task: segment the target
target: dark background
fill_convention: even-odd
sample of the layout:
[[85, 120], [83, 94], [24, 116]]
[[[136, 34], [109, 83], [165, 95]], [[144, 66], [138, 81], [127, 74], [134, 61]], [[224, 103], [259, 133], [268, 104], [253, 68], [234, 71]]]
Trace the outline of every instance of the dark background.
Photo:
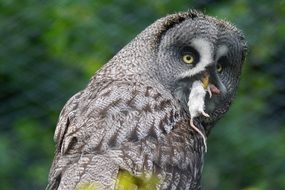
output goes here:
[[285, 69], [285, 0], [269, 0], [252, 1], [242, 0], [222, 1], [214, 0], [184, 1], [180, 0], [170, 1], [139, 0], [135, 1], [119, 0], [82, 0], [78, 1], [68, 0], [0, 0], [0, 185], [0, 189], [10, 190], [19, 189], [43, 189], [47, 182], [48, 171], [52, 160], [54, 151], [53, 134], [59, 113], [65, 102], [74, 94], [85, 86], [91, 76], [119, 50], [147, 26], [159, 18], [168, 14], [195, 8], [205, 13], [231, 22], [244, 31], [248, 42], [249, 50], [236, 100], [229, 111], [212, 132], [208, 140], [208, 151], [205, 162], [203, 177], [203, 189], [210, 190], [248, 190], [285, 189], [285, 77], [284, 73]]

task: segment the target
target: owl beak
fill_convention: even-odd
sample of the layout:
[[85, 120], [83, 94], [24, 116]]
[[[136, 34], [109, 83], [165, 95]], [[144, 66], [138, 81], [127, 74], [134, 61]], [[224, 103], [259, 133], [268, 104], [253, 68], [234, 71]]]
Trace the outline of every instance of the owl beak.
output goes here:
[[202, 77], [201, 82], [203, 83], [203, 87], [207, 90], [211, 98], [212, 94], [220, 94], [220, 92], [219, 88], [218, 88], [213, 84], [210, 83], [209, 75], [208, 73], [204, 73]]
[[203, 84], [203, 86], [206, 90], [208, 88], [209, 84], [209, 74], [207, 73], [205, 73], [202, 78], [201, 80]]

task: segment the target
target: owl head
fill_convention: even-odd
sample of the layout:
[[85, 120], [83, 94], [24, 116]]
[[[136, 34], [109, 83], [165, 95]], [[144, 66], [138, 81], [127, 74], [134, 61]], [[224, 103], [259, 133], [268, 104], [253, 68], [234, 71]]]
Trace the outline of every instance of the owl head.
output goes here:
[[[233, 99], [237, 89], [241, 72], [242, 65], [244, 61], [246, 52], [246, 42], [241, 31], [231, 24], [225, 21], [208, 16], [196, 11], [188, 11], [167, 16], [158, 20], [148, 27], [124, 48], [107, 64], [106, 68], [112, 74], [111, 70], [122, 71], [126, 77], [129, 76], [132, 78], [136, 77], [142, 81], [151, 81], [150, 83], [157, 85], [160, 84], [177, 99], [182, 108], [187, 112], [188, 109], [187, 104], [193, 81], [201, 80], [209, 86], [214, 96], [210, 99], [208, 94], [205, 101], [205, 111], [211, 116], [208, 118], [202, 116], [202, 122], [210, 124], [219, 119], [228, 109]], [[112, 77], [116, 78], [121, 76], [117, 73]]]
[[211, 98], [207, 94], [205, 102], [205, 110], [211, 116], [208, 118], [202, 116], [202, 120], [207, 123], [212, 123], [221, 117], [228, 109], [233, 99], [237, 89], [241, 72], [242, 65], [244, 61], [246, 52], [246, 43], [243, 34], [235, 27], [227, 22], [196, 12], [191, 12], [190, 17], [182, 19], [178, 23], [174, 24], [161, 35], [158, 50], [156, 63], [162, 68], [158, 70], [161, 82], [169, 89], [180, 102], [183, 107], [187, 110], [187, 105], [189, 94], [191, 90], [192, 83], [197, 80], [201, 80], [211, 91], [213, 95]]

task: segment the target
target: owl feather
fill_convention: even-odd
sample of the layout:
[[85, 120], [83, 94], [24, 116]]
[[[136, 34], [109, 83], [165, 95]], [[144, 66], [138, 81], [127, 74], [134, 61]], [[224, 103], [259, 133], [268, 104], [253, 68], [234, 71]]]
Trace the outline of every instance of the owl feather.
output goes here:
[[[158, 20], [148, 27], [121, 50], [93, 76], [86, 88], [76, 94], [69, 100], [61, 111], [54, 135], [56, 146], [55, 156], [50, 170], [47, 190], [71, 190], [90, 184], [102, 189], [115, 189], [117, 178], [120, 172], [126, 171], [135, 176], [154, 175], [158, 177], [157, 189], [185, 189], [196, 190], [201, 188], [201, 174], [205, 150], [205, 138], [206, 134], [217, 120], [227, 111], [235, 93], [246, 46], [241, 32], [229, 23], [202, 14], [196, 11], [189, 11], [182, 13], [172, 14]], [[209, 119], [199, 114], [191, 116], [188, 105], [190, 93], [195, 93], [195, 89], [191, 89], [193, 82], [198, 80], [207, 71], [212, 79], [210, 86], [217, 86], [221, 91], [221, 95], [215, 95], [210, 99], [204, 94], [198, 97], [203, 100], [199, 104], [210, 114]], [[216, 62], [214, 51], [219, 48], [218, 39], [229, 39], [235, 39], [233, 44], [225, 40], [227, 51], [220, 51], [221, 56], [234, 52], [235, 56], [231, 67], [235, 70], [228, 69], [226, 74], [218, 76], [214, 70]], [[181, 53], [190, 52], [198, 56], [196, 64], [186, 64], [180, 59]], [[214, 110], [206, 110], [208, 104], [214, 104]], [[199, 132], [189, 125], [190, 120], [194, 123]], [[194, 37], [200, 40], [193, 41]], [[225, 81], [228, 76], [231, 80]]]

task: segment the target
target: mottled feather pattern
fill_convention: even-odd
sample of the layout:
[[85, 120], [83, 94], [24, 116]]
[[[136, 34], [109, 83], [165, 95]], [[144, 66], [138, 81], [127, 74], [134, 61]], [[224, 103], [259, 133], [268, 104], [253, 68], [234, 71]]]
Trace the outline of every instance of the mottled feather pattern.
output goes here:
[[[90, 99], [90, 93], [84, 91], [74, 97], [67, 104], [68, 109], [73, 105], [74, 110], [64, 110], [61, 115], [59, 125], [68, 125], [64, 134], [60, 149], [61, 158], [55, 170], [59, 170], [66, 175], [73, 177], [72, 171], [76, 170], [78, 172], [76, 176], [87, 175], [84, 167], [88, 166], [88, 170], [92, 169], [92, 160], [105, 155], [108, 163], [130, 171], [137, 175], [147, 172], [154, 172], [157, 170], [162, 170], [161, 167], [165, 167], [169, 168], [168, 174], [175, 175], [175, 169], [183, 169], [190, 171], [196, 163], [191, 163], [202, 159], [198, 156], [202, 151], [198, 145], [196, 148], [197, 155], [193, 155], [194, 136], [187, 137], [193, 132], [188, 129], [187, 118], [181, 117], [181, 112], [173, 102], [166, 99], [161, 92], [149, 86], [145, 86], [141, 83], [113, 82], [100, 91], [96, 99]], [[66, 187], [75, 187], [76, 183], [72, 184], [68, 183]], [[185, 151], [185, 145], [189, 144], [189, 152]], [[69, 163], [60, 164], [62, 160], [69, 160]], [[186, 183], [189, 178], [179, 183]], [[86, 181], [90, 179], [83, 176]], [[188, 138], [189, 143], [184, 142]], [[102, 163], [102, 158], [98, 159]], [[79, 178], [78, 182], [83, 179]]]
[[[195, 11], [189, 11], [182, 13], [172, 14], [158, 20], [148, 27], [123, 48], [92, 77], [87, 87], [73, 96], [66, 104], [61, 112], [54, 136], [56, 147], [55, 157], [50, 172], [47, 190], [71, 190], [79, 187], [87, 183], [91, 183], [102, 189], [115, 189], [118, 172], [125, 170], [132, 175], [157, 175], [159, 179], [156, 189], [181, 189], [197, 190], [201, 189], [201, 175], [205, 151], [203, 139], [189, 124], [191, 118], [187, 104], [193, 80], [199, 80], [200, 73], [193, 73], [193, 67], [180, 62], [181, 50], [193, 42], [192, 36], [198, 36], [196, 42], [201, 42], [201, 37], [208, 48], [204, 57], [210, 58], [212, 62], [203, 62], [214, 69], [213, 61], [215, 56], [213, 52], [219, 47], [220, 43], [228, 45], [229, 52], [226, 57], [231, 57], [230, 68], [234, 71], [218, 77], [216, 71], [209, 74], [216, 79], [224, 94], [212, 98], [215, 109], [209, 112], [210, 117], [206, 120], [198, 116], [193, 119], [193, 123], [203, 135], [208, 133], [214, 123], [218, 119], [227, 111], [237, 87], [241, 67], [241, 63], [244, 59], [246, 45], [240, 31], [228, 23]], [[205, 105], [210, 102], [205, 96]], [[200, 67], [201, 72], [209, 68]], [[187, 76], [187, 72], [191, 73], [191, 77]], [[232, 42], [228, 38], [233, 38]]]

